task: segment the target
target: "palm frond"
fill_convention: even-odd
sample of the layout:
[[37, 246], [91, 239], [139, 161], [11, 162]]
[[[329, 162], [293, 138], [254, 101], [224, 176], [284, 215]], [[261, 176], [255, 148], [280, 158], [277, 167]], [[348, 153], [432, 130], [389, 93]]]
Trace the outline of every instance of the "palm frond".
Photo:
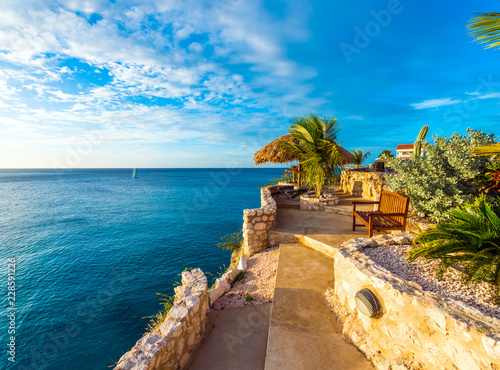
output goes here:
[[472, 152], [474, 156], [487, 156], [500, 155], [500, 143], [494, 143], [494, 144], [483, 146], [473, 147]]
[[488, 13], [480, 13], [475, 17], [471, 18], [468, 25], [469, 34], [473, 37], [475, 42], [485, 45], [485, 49], [486, 48], [500, 47], [500, 13], [490, 12]]
[[330, 180], [335, 177], [336, 169], [342, 166], [344, 160], [344, 156], [339, 145], [335, 142], [339, 130], [338, 121], [333, 118], [324, 118], [312, 113], [306, 116], [295, 117], [293, 123], [289, 129], [289, 135], [295, 140], [289, 141], [284, 141], [280, 144], [285, 149], [294, 152], [299, 159], [299, 161], [304, 170], [306, 178], [310, 188], [315, 187], [317, 196], [319, 196], [322, 188], [326, 180]]
[[363, 153], [363, 151], [361, 150], [352, 150], [353, 158], [352, 163], [354, 164], [359, 168], [366, 159], [371, 153], [369, 152]]
[[421, 257], [426, 261], [436, 260], [441, 261], [436, 272], [439, 277], [451, 266], [458, 263], [464, 267], [462, 273], [465, 282], [493, 279], [500, 284], [500, 209], [498, 201], [489, 205], [484, 197], [478, 199], [475, 204], [453, 210], [450, 214], [450, 219], [440, 222], [435, 227], [419, 233], [419, 235], [414, 241], [415, 248], [409, 251], [405, 257], [411, 261]]

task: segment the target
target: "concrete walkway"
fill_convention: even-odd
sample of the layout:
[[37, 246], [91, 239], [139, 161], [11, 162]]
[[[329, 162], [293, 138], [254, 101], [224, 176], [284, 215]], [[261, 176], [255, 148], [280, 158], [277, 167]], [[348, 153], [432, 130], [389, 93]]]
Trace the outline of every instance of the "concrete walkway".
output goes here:
[[191, 370], [231, 370], [235, 369], [246, 370], [255, 370], [264, 369], [271, 304], [265, 304], [220, 310], [210, 311], [208, 315], [208, 326], [204, 338], [197, 351], [193, 361], [187, 368]]
[[339, 334], [335, 317], [326, 304], [324, 293], [329, 288], [333, 288], [333, 258], [299, 244], [285, 244], [280, 246], [280, 252], [269, 332], [265, 370], [348, 369], [373, 369], [371, 365], [356, 348], [346, 343]]
[[[336, 247], [345, 241], [355, 238], [364, 237], [368, 237], [368, 228], [364, 227], [357, 227], [357, 231], [352, 231], [352, 201], [365, 199], [348, 195], [341, 192], [334, 193], [340, 197], [340, 203], [336, 206], [329, 207], [326, 211], [303, 211], [289, 206], [290, 200], [286, 199], [277, 199], [277, 213], [275, 226], [269, 231], [274, 239], [291, 242], [294, 241], [296, 235], [305, 236], [314, 239], [331, 246]], [[365, 210], [373, 210], [373, 205], [359, 205], [356, 209]], [[386, 233], [374, 231], [374, 235]]]
[[[347, 240], [368, 235], [367, 228], [359, 228], [356, 232], [352, 232], [352, 217], [346, 216], [352, 208], [351, 201], [361, 199], [343, 195], [337, 208], [326, 212], [302, 211], [298, 207], [299, 203], [283, 199], [277, 199], [278, 210], [275, 227], [269, 233], [276, 240], [281, 240], [280, 251], [272, 309], [270, 304], [214, 311], [210, 311], [207, 332], [191, 363], [187, 368], [193, 370], [230, 370], [234, 369], [249, 370], [271, 370], [372, 369], [371, 364], [352, 346], [343, 341], [339, 333], [335, 317], [326, 304], [324, 292], [333, 286], [333, 255], [338, 245]], [[296, 244], [283, 244], [288, 241]], [[373, 206], [363, 206], [369, 209]]]

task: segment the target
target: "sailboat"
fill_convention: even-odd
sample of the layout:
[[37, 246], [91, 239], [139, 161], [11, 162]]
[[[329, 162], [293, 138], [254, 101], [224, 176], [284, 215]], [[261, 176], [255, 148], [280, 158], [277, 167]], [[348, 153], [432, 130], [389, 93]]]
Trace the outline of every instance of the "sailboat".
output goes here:
[[136, 168], [133, 168], [132, 178], [138, 179], [139, 177], [140, 176], [136, 176]]

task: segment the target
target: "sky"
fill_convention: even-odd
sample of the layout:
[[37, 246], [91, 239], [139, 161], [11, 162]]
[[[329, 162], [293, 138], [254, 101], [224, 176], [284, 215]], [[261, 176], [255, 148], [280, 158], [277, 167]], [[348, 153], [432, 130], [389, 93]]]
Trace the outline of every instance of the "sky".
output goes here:
[[336, 117], [342, 126], [339, 137], [342, 147], [372, 152], [371, 161], [383, 150], [414, 142], [422, 126], [429, 125], [428, 142], [434, 135], [449, 136], [454, 132], [465, 134], [467, 126], [500, 136], [500, 50], [486, 49], [472, 41], [466, 30], [467, 21], [478, 12], [500, 11], [499, 4], [489, 0], [479, 2], [420, 0], [364, 1], [360, 2], [305, 0], [147, 0], [127, 1], [105, 0], [8, 0], [0, 3], [0, 168], [148, 168], [253, 167], [253, 154], [265, 144], [286, 133], [293, 117], [314, 112], [322, 116]]

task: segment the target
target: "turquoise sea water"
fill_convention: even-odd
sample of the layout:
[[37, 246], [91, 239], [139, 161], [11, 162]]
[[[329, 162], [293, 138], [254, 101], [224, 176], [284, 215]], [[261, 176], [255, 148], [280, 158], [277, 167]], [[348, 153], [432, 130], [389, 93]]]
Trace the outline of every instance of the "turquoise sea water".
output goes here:
[[[242, 209], [260, 207], [260, 186], [281, 175], [284, 169], [137, 169], [138, 179], [131, 179], [132, 170], [117, 169], [79, 170], [0, 170], [0, 277], [4, 291], [0, 328], [3, 349], [0, 353], [0, 368], [31, 369], [83, 370], [108, 369], [140, 338], [148, 322], [140, 318], [159, 312], [157, 292], [173, 294], [173, 283], [180, 280], [179, 273], [186, 267], [201, 267], [205, 272], [217, 273], [221, 264], [228, 264], [230, 255], [215, 246], [223, 235], [239, 230], [242, 225]], [[16, 258], [16, 334], [16, 364], [9, 363], [6, 350], [9, 340], [7, 285], [7, 266], [9, 258]]]

